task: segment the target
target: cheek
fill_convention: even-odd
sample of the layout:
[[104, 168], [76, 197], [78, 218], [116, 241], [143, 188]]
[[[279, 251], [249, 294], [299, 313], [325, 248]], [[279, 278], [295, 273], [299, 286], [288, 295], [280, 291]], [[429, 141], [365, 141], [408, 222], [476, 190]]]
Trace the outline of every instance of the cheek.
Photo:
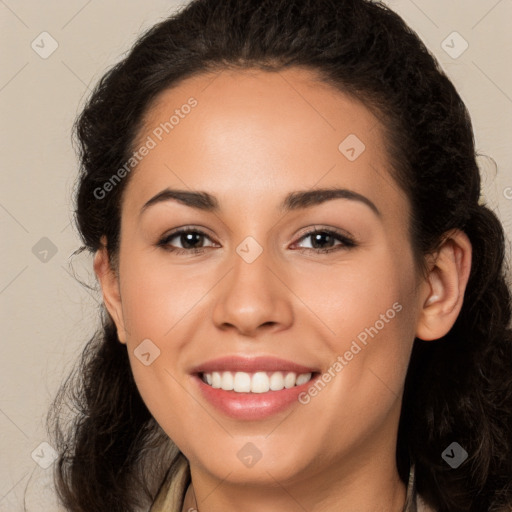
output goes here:
[[[123, 301], [123, 313], [127, 334], [127, 344], [132, 372], [138, 389], [146, 405], [157, 421], [177, 444], [186, 446], [187, 433], [197, 428], [195, 435], [204, 435], [199, 427], [211, 420], [184, 389], [189, 385], [183, 372], [184, 364], [190, 360], [190, 351], [194, 344], [190, 342], [199, 337], [197, 331], [200, 321], [203, 325], [206, 320], [203, 310], [206, 299], [214, 281], [211, 273], [197, 272], [192, 276], [191, 267], [187, 268], [168, 265], [166, 261], [158, 263], [158, 258], [145, 258], [134, 254], [126, 256], [120, 269], [121, 277], [121, 293]], [[181, 411], [178, 416], [174, 411]], [[184, 432], [184, 425], [188, 425]]]
[[377, 324], [377, 331], [390, 333], [397, 329], [401, 330], [404, 326], [404, 318], [410, 323], [409, 305], [414, 304], [414, 271], [407, 255], [399, 259], [385, 250], [379, 250], [357, 255], [338, 264], [321, 266], [298, 273], [290, 274], [291, 286], [294, 292], [310, 310], [309, 318], [311, 322], [328, 329], [332, 339], [341, 341], [351, 339]]
[[194, 439], [201, 439], [204, 435], [204, 429], [214, 429], [218, 427], [211, 416], [207, 414], [204, 409], [200, 407], [196, 400], [191, 399], [191, 394], [187, 390], [189, 386], [180, 376], [168, 362], [164, 353], [148, 366], [143, 365], [133, 353], [130, 354], [130, 363], [135, 382], [142, 399], [153, 417], [166, 433], [180, 449], [190, 452], [190, 444], [195, 445]]
[[155, 258], [148, 258], [145, 262], [141, 258], [133, 257], [125, 261], [121, 276], [128, 276], [121, 282], [121, 292], [123, 303], [123, 314], [129, 338], [134, 343], [137, 339], [144, 338], [159, 340], [166, 338], [178, 323], [192, 315], [199, 304], [201, 299], [205, 297], [211, 287], [208, 280], [208, 275], [201, 274], [193, 275], [189, 269], [158, 263], [159, 259]]
[[328, 300], [307, 303], [335, 333], [323, 337], [317, 336], [319, 340], [316, 352], [322, 353], [326, 365], [321, 378], [325, 385], [319, 385], [302, 399], [309, 416], [326, 418], [326, 430], [319, 433], [329, 437], [329, 431], [334, 425], [344, 431], [344, 436], [332, 441], [332, 447], [343, 448], [344, 444], [355, 443], [358, 438], [372, 438], [391, 412], [397, 413], [398, 403], [402, 391], [414, 338], [414, 316], [409, 309], [411, 278], [394, 270], [392, 265], [379, 265], [348, 273], [331, 274], [330, 280], [319, 280], [315, 292], [318, 297], [323, 296]]
[[[324, 346], [319, 348], [330, 362], [331, 372], [343, 376], [334, 387], [339, 386], [339, 393], [349, 392], [361, 397], [358, 403], [366, 403], [372, 395], [378, 408], [382, 390], [387, 393], [386, 387], [393, 391], [392, 395], [400, 393], [406, 373], [415, 332], [415, 275], [411, 256], [405, 249], [400, 257], [390, 251], [382, 250], [369, 253], [367, 258], [343, 266], [328, 268], [316, 274], [313, 287], [311, 281], [297, 281], [295, 289], [316, 315], [309, 315], [319, 328], [316, 333], [325, 333], [327, 325], [330, 331], [324, 338]], [[336, 361], [341, 363], [332, 368]]]

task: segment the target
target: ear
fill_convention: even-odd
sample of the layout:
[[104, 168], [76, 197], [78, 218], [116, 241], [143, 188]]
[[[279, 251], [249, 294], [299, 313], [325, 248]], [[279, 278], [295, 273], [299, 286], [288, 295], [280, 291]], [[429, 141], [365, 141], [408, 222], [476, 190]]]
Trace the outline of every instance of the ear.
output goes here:
[[423, 291], [420, 295], [420, 313], [417, 326], [416, 337], [425, 340], [433, 340], [441, 338], [449, 332], [456, 320], [462, 307], [466, 287], [469, 277], [471, 266], [472, 247], [469, 239], [465, 233], [459, 230], [454, 230], [445, 235], [444, 241], [436, 253], [433, 263], [426, 280], [423, 284]]
[[101, 287], [103, 296], [104, 303], [110, 315], [114, 320], [117, 330], [118, 338], [121, 343], [126, 343], [126, 331], [124, 323], [118, 275], [112, 267], [108, 252], [106, 246], [106, 238], [102, 236], [102, 247], [96, 251], [93, 264], [95, 272]]

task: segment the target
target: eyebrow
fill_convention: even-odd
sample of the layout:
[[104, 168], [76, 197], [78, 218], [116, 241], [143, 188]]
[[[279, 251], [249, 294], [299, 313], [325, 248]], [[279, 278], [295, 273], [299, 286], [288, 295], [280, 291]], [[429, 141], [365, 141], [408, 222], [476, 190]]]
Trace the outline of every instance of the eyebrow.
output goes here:
[[[366, 197], [354, 191], [346, 189], [330, 188], [323, 188], [289, 193], [282, 202], [279, 208], [280, 212], [287, 212], [306, 208], [321, 204], [327, 201], [337, 199], [345, 199], [359, 202], [369, 207], [379, 218], [383, 215], [372, 201]], [[220, 208], [216, 197], [204, 191], [188, 191], [166, 188], [154, 196], [145, 203], [142, 208], [140, 214], [141, 215], [150, 207], [158, 203], [169, 201], [176, 201], [184, 205], [201, 210], [209, 212], [219, 212]]]

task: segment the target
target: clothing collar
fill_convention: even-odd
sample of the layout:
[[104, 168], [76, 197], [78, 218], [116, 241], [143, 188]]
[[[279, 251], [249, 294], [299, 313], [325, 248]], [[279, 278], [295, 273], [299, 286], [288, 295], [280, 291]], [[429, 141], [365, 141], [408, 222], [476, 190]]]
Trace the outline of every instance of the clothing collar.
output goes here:
[[413, 463], [410, 468], [409, 477], [407, 486], [406, 499], [403, 510], [403, 512], [418, 512], [417, 505], [417, 501], [416, 499], [417, 495], [416, 491], [415, 472], [415, 467]]

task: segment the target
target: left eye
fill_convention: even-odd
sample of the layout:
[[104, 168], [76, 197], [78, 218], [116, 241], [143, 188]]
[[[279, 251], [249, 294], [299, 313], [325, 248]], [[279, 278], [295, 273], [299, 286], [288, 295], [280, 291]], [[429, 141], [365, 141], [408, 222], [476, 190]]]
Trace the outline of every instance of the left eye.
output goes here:
[[[300, 238], [299, 241], [309, 239], [310, 239], [310, 245], [302, 248], [319, 252], [328, 252], [340, 249], [344, 247], [355, 247], [355, 242], [346, 236], [331, 230], [327, 230], [315, 230], [307, 233]], [[336, 241], [340, 242], [335, 245]]]
[[[207, 234], [197, 229], [183, 229], [165, 236], [159, 241], [157, 245], [171, 252], [175, 252], [181, 254], [202, 252], [208, 247], [216, 247]], [[355, 247], [356, 243], [350, 238], [334, 231], [325, 229], [321, 230], [316, 229], [303, 235], [294, 245], [298, 244], [304, 240], [310, 239], [309, 246], [298, 248], [302, 250], [313, 251], [319, 253], [325, 253], [338, 250], [345, 248]], [[182, 247], [176, 247], [174, 243], [170, 243], [176, 239]], [[210, 245], [203, 245], [205, 241], [210, 241]]]

